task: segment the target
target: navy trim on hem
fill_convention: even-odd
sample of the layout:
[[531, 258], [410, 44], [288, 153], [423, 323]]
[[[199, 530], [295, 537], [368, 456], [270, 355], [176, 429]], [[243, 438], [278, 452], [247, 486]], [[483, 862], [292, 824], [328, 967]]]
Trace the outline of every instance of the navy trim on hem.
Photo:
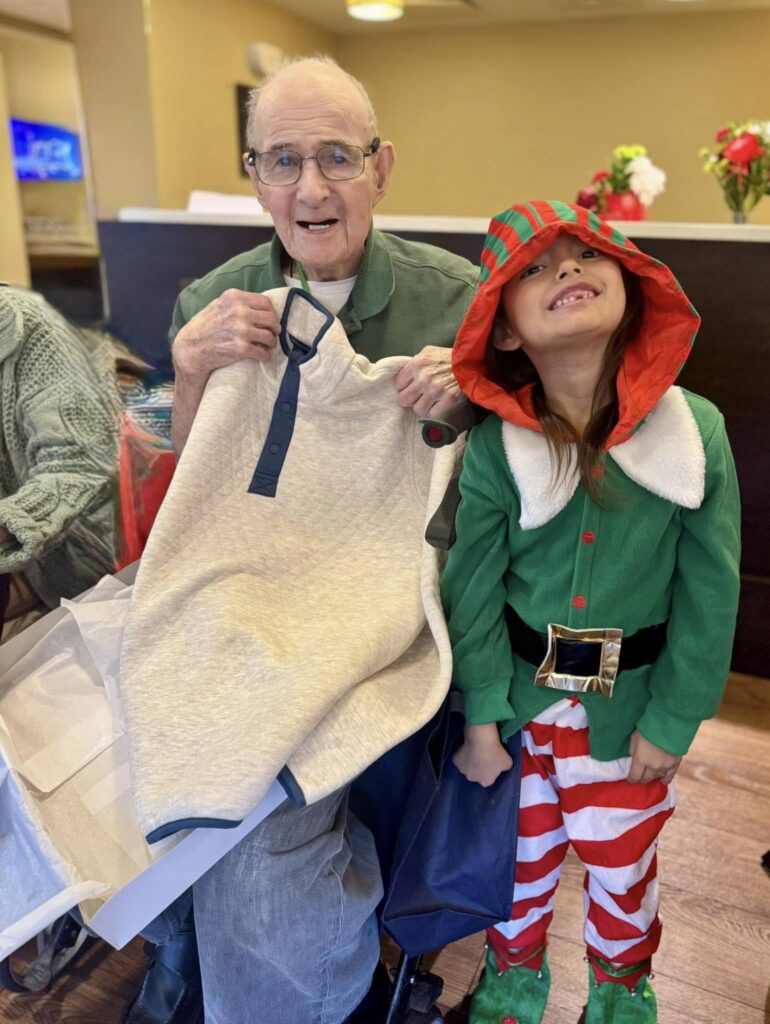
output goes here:
[[238, 827], [242, 822], [241, 820], [235, 821], [223, 819], [205, 818], [186, 818], [170, 822], [155, 829], [146, 836], [146, 841], [151, 844], [182, 830], [202, 827], [226, 829]]
[[307, 801], [302, 790], [288, 766], [284, 766], [278, 774], [277, 780], [284, 790], [288, 798], [295, 807], [303, 807], [307, 806]]

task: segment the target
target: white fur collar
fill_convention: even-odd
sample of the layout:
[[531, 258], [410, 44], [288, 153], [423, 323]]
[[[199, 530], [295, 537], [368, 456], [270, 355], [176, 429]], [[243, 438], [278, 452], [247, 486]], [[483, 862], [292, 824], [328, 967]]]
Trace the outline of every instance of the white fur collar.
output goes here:
[[[673, 386], [665, 393], [634, 435], [627, 441], [610, 449], [608, 453], [628, 477], [650, 492], [686, 508], [698, 508], [702, 502], [705, 488], [705, 451], [696, 421], [680, 388]], [[520, 527], [525, 530], [540, 527], [560, 513], [570, 501], [577, 487], [578, 479], [574, 469], [574, 448], [569, 448], [569, 467], [554, 486], [550, 452], [544, 434], [503, 422], [502, 437], [507, 459], [521, 498]]]

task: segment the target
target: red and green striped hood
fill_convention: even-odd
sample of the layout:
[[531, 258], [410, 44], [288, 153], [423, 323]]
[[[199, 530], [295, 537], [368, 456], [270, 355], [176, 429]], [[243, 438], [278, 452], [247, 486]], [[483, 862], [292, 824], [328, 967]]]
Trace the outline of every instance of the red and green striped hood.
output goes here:
[[701, 320], [671, 271], [664, 264], [643, 253], [628, 238], [584, 208], [558, 202], [541, 201], [515, 206], [492, 218], [481, 257], [480, 286], [462, 324], [453, 348], [453, 370], [462, 390], [472, 401], [517, 425], [536, 430], [541, 429], [532, 407], [529, 387], [510, 394], [489, 378], [486, 361], [487, 345], [503, 286], [554, 242], [558, 234], [565, 231], [578, 236], [583, 242], [616, 258], [626, 268], [641, 278], [645, 313], [639, 337], [627, 348], [616, 382], [621, 411], [618, 423], [607, 441], [607, 448], [627, 440], [677, 377], [688, 356]]

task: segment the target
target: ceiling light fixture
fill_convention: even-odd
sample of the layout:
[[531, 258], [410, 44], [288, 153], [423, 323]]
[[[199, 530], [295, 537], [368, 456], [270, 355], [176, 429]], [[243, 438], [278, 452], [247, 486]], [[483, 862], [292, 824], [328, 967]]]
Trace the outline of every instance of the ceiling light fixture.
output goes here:
[[400, 18], [404, 12], [404, 0], [363, 0], [347, 0], [347, 10], [349, 15], [360, 20], [373, 21], [391, 21]]

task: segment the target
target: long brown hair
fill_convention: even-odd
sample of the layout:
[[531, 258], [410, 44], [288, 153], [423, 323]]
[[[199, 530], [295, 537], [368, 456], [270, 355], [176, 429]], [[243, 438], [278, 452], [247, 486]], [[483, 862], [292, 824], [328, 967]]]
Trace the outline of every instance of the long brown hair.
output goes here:
[[[606, 442], [618, 421], [619, 413], [616, 380], [624, 352], [628, 346], [639, 334], [643, 315], [643, 296], [639, 277], [621, 267], [626, 293], [626, 306], [622, 319], [613, 333], [605, 350], [602, 369], [594, 391], [591, 416], [581, 436], [570, 422], [549, 408], [540, 378], [532, 362], [522, 349], [507, 351], [496, 348], [493, 342], [496, 332], [508, 331], [500, 310], [487, 347], [486, 358], [489, 378], [510, 393], [531, 384], [533, 407], [551, 452], [554, 465], [554, 484], [566, 469], [569, 443], [576, 443], [577, 467], [580, 481], [591, 499], [601, 505], [600, 490], [594, 472], [600, 463]], [[598, 405], [604, 395], [609, 395], [609, 401]]]

